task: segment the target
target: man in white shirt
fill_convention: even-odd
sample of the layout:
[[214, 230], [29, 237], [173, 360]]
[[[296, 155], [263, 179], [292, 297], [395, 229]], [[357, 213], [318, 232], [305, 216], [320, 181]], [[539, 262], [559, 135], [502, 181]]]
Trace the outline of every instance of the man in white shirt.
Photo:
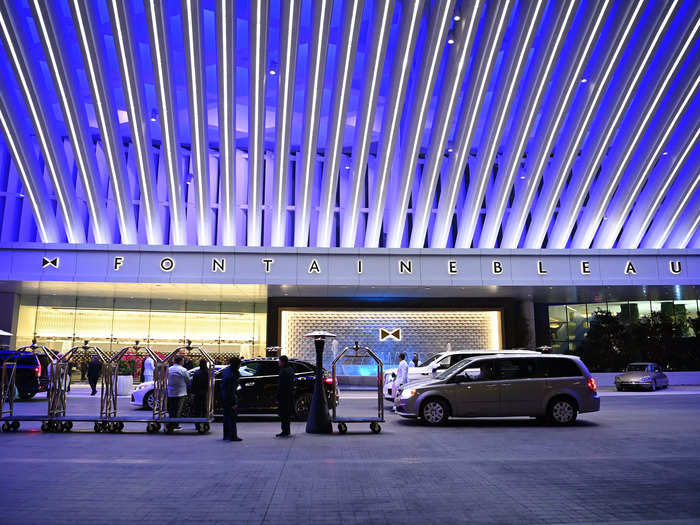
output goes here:
[[[187, 369], [183, 367], [184, 359], [182, 356], [177, 356], [173, 365], [168, 368], [168, 411], [171, 418], [180, 418], [185, 399], [187, 395], [187, 390], [190, 383], [190, 377]], [[172, 428], [177, 429], [181, 428], [179, 424], [175, 424]]]
[[412, 360], [409, 363], [409, 367], [418, 367], [422, 364], [417, 353], [414, 353], [413, 356]]
[[395, 399], [395, 403], [399, 398], [399, 391], [403, 385], [408, 382], [408, 369], [409, 367], [406, 361], [406, 357], [405, 353], [400, 353], [398, 357], [399, 363], [397, 370], [396, 377], [394, 381], [393, 388], [392, 392], [393, 392]]
[[144, 374], [144, 382], [148, 382], [153, 381], [154, 369], [154, 365], [155, 365], [154, 361], [150, 355], [145, 358], [143, 365]]

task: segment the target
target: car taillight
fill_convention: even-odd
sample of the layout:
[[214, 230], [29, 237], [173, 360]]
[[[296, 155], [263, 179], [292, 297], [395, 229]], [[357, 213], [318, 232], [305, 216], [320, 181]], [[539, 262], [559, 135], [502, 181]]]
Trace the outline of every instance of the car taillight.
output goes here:
[[36, 372], [37, 377], [41, 375], [41, 364], [38, 365], [38, 366], [34, 368], [35, 374]]
[[323, 381], [325, 381], [323, 382], [329, 385], [332, 385], [333, 383], [333, 378], [331, 377], [325, 377]]
[[597, 392], [597, 385], [595, 379], [592, 377], [588, 379], [587, 384], [588, 388], [593, 392]]

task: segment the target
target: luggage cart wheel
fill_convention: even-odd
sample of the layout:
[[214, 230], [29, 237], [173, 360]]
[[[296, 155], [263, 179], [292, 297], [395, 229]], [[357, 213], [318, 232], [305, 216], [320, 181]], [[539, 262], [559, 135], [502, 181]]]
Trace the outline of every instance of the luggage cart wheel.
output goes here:
[[204, 434], [209, 433], [210, 429], [210, 424], [208, 423], [203, 423], [200, 428], [200, 433]]
[[61, 428], [63, 432], [70, 432], [72, 429], [73, 425], [72, 421], [66, 421], [62, 423]]
[[158, 430], [156, 430], [156, 425], [153, 423], [148, 423], [146, 429], [146, 431], [150, 434], [154, 433]]
[[20, 422], [18, 421], [13, 421], [11, 425], [13, 431], [18, 431], [20, 427]]
[[117, 428], [118, 432], [122, 432], [125, 426], [124, 422], [121, 422], [121, 421], [117, 423]]
[[49, 426], [48, 422], [44, 421], [41, 425], [41, 430], [44, 432], [48, 432], [49, 430]]
[[102, 426], [100, 422], [95, 422], [94, 425], [94, 432], [98, 433], [102, 432]]
[[377, 434], [381, 432], [381, 427], [378, 422], [373, 422], [370, 424], [370, 428], [373, 433]]
[[341, 422], [339, 423], [338, 424], [338, 431], [339, 433], [344, 434], [347, 432], [347, 427], [346, 423], [342, 422]]
[[10, 426], [7, 422], [3, 422], [2, 427], [2, 431], [7, 432], [9, 432], [10, 428]]

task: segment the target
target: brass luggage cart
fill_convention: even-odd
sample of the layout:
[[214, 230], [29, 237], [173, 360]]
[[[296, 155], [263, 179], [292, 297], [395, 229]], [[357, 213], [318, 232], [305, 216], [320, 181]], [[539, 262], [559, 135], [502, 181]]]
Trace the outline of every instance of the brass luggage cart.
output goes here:
[[136, 340], [134, 345], [125, 347], [120, 350], [110, 359], [103, 375], [103, 401], [101, 405], [100, 421], [96, 422], [94, 428], [95, 432], [121, 432], [124, 428], [126, 423], [146, 423], [146, 430], [150, 433], [157, 432], [161, 426], [157, 420], [155, 409], [150, 418], [139, 416], [119, 416], [117, 412], [118, 388], [117, 390], [119, 363], [128, 356], [141, 357], [151, 357], [158, 366], [162, 364], [162, 360], [150, 347], [140, 345], [140, 341]]
[[[1, 429], [6, 432], [19, 430], [21, 421], [41, 421], [43, 430], [45, 425], [58, 430], [63, 428], [64, 422], [55, 419], [61, 412], [55, 408], [60, 405], [56, 400], [58, 390], [63, 382], [61, 376], [54, 370], [59, 360], [58, 354], [48, 348], [38, 344], [34, 338], [31, 345], [19, 348], [2, 363], [0, 374], [0, 420], [2, 424]], [[48, 363], [49, 384], [47, 388], [47, 395], [49, 396], [48, 411], [46, 415], [14, 415], [14, 404], [16, 388], [16, 370], [19, 358], [29, 354], [47, 356]]]
[[[338, 432], [342, 434], [347, 433], [347, 423], [369, 423], [371, 431], [375, 434], [381, 432], [381, 422], [385, 422], [384, 413], [384, 405], [382, 397], [383, 387], [383, 363], [379, 357], [368, 347], [360, 347], [357, 340], [353, 347], [345, 347], [332, 362], [332, 374], [333, 384], [337, 384], [336, 366], [339, 361], [345, 357], [351, 358], [355, 360], [370, 357], [377, 364], [377, 416], [361, 417], [337, 417], [337, 405], [335, 398], [335, 389], [333, 390], [332, 417], [332, 422], [337, 424]], [[354, 353], [349, 354], [350, 350]]]
[[[203, 347], [192, 346], [192, 340], [187, 340], [185, 346], [178, 347], [165, 357], [161, 362], [157, 362], [154, 372], [154, 393], [153, 422], [146, 428], [150, 432], [157, 432], [162, 424], [164, 428], [164, 433], [171, 434], [179, 423], [194, 424], [196, 430], [201, 434], [208, 433], [213, 421], [215, 362]], [[168, 369], [178, 355], [203, 358], [208, 362], [207, 397], [203, 413], [196, 416], [173, 418], [169, 416], [167, 403], [168, 399]]]

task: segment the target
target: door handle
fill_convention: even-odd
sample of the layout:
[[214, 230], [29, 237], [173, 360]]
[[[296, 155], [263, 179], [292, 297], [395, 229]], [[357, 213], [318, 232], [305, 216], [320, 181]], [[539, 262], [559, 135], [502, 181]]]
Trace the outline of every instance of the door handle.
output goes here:
[[503, 384], [501, 386], [506, 387], [510, 387], [513, 385], [511, 384]]
[[253, 382], [247, 382], [249, 383], [245, 383], [244, 386], [253, 386], [256, 384]]

